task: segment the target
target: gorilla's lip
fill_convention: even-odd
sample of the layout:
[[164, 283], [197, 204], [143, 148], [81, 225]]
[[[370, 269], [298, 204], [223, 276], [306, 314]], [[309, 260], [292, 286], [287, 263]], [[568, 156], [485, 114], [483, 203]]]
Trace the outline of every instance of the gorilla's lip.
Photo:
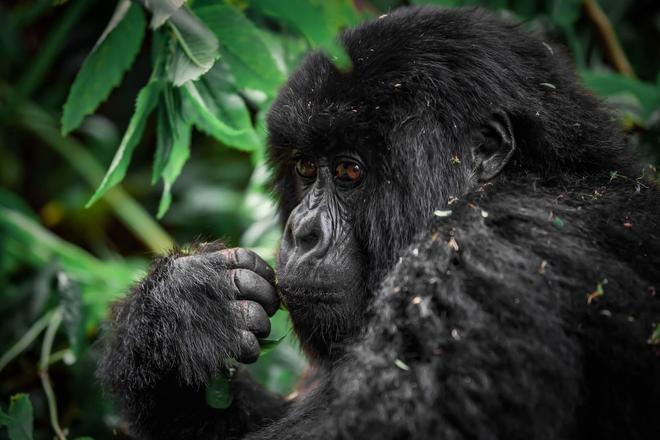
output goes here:
[[280, 295], [285, 303], [294, 301], [295, 302], [309, 302], [311, 301], [330, 304], [335, 303], [340, 303], [345, 292], [334, 287], [326, 286], [316, 286], [312, 287], [304, 286], [296, 286], [288, 285], [284, 286], [280, 285], [279, 288]]

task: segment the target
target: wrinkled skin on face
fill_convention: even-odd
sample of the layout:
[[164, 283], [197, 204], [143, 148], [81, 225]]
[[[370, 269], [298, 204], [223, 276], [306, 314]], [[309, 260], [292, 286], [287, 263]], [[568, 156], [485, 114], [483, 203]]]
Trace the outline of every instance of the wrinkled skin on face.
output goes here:
[[363, 253], [355, 236], [353, 214], [363, 191], [366, 174], [363, 163], [357, 154], [343, 154], [314, 157], [295, 152], [293, 156], [299, 204], [293, 209], [287, 220], [278, 258], [280, 292], [283, 300], [290, 311], [294, 325], [304, 348], [316, 357], [332, 357], [341, 347], [340, 343], [356, 332], [362, 322], [366, 305]]

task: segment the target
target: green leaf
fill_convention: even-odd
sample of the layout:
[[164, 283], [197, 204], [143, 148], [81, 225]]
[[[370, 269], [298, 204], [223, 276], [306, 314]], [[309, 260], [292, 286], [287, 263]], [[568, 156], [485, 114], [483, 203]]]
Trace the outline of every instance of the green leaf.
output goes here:
[[259, 342], [261, 349], [261, 355], [265, 354], [271, 351], [277, 347], [289, 334], [290, 330], [280, 337], [276, 339], [260, 339]]
[[261, 90], [270, 96], [274, 95], [278, 87], [284, 80], [284, 76], [278, 67], [256, 26], [238, 9], [226, 4], [216, 4], [211, 6], [207, 6], [194, 10], [199, 18], [206, 23], [219, 40], [222, 57], [229, 65], [240, 87]]
[[231, 369], [230, 372], [224, 372], [213, 378], [206, 387], [206, 403], [213, 408], [220, 409], [225, 409], [229, 407], [233, 400], [233, 395], [231, 382], [232, 382], [233, 373]]
[[[244, 99], [236, 92], [234, 87], [226, 80], [226, 71], [222, 65], [217, 65], [197, 83], [197, 88], [208, 108], [216, 117], [225, 122], [238, 132], [234, 135], [219, 140], [229, 145], [247, 151], [253, 151], [261, 147], [261, 141], [254, 128], [250, 111], [246, 105]], [[202, 127], [199, 123], [201, 131], [207, 131]]]
[[18, 211], [0, 207], [0, 231], [5, 232], [6, 241], [1, 248], [10, 260], [37, 267], [42, 267], [55, 259], [65, 272], [81, 284], [85, 311], [87, 311], [86, 325], [95, 325], [107, 315], [107, 308], [109, 303], [120, 296], [146, 269], [146, 261], [138, 260], [127, 261], [115, 259], [103, 261], [99, 260], [84, 250], [60, 238], [29, 217]]
[[648, 119], [655, 110], [660, 107], [660, 89], [657, 85], [645, 82], [640, 80], [629, 78], [617, 73], [609, 73], [582, 71], [580, 74], [586, 86], [602, 97], [609, 97], [625, 93], [631, 93], [635, 95], [639, 101], [642, 107], [642, 115], [644, 119]]
[[172, 137], [172, 142], [171, 151], [163, 170], [162, 175], [164, 185], [163, 192], [159, 206], [157, 217], [160, 219], [165, 215], [171, 204], [171, 188], [174, 183], [181, 172], [183, 167], [190, 156], [190, 147], [191, 127], [190, 123], [179, 119], [175, 128], [177, 133]]
[[317, 5], [319, 3], [327, 20], [330, 24], [331, 28], [339, 30], [347, 26], [354, 26], [360, 24], [361, 18], [356, 10], [352, 0], [345, 0], [323, 1], [316, 0]]
[[[203, 79], [195, 83], [189, 82], [182, 88], [187, 102], [189, 104], [191, 117], [197, 127], [227, 145], [246, 151], [251, 151], [258, 147], [258, 143], [249, 139], [246, 141], [245, 137], [246, 133], [245, 130], [238, 130], [231, 127], [219, 119], [220, 114], [218, 105], [215, 100], [220, 94], [210, 89]], [[239, 105], [235, 101], [234, 104]]]
[[84, 329], [85, 321], [83, 314], [81, 290], [79, 284], [73, 280], [64, 272], [58, 272], [57, 279], [58, 291], [60, 295], [60, 302], [62, 306], [64, 324], [71, 348], [76, 358], [78, 358], [84, 345], [85, 339]]
[[168, 71], [170, 81], [177, 87], [196, 79], [211, 69], [216, 60], [220, 55], [218, 49], [218, 41], [214, 34], [200, 20], [184, 7], [173, 14], [168, 23], [175, 37], [176, 43], [174, 54], [171, 58]]
[[339, 22], [331, 20], [330, 17], [338, 18], [337, 14], [333, 14], [328, 17], [320, 1], [300, 0], [274, 1], [268, 0], [254, 0], [250, 5], [266, 14], [277, 18], [298, 30], [313, 46], [322, 48], [329, 54], [330, 58], [339, 67], [343, 69], [349, 68], [351, 64], [350, 59], [343, 48], [336, 39], [337, 33], [344, 27], [350, 25], [350, 22]]
[[177, 10], [184, 4], [185, 0], [140, 0], [142, 4], [152, 12], [152, 19], [150, 25], [152, 29], [157, 29], [165, 23], [171, 16], [173, 14], [177, 13]]
[[157, 124], [156, 129], [157, 143], [152, 172], [152, 184], [155, 184], [161, 176], [170, 154], [173, 142], [175, 141], [178, 132], [176, 128], [179, 122], [183, 116], [182, 111], [182, 103], [179, 90], [166, 85], [164, 89], [157, 111]]
[[62, 133], [66, 134], [78, 127], [85, 116], [94, 112], [100, 103], [106, 100], [110, 93], [121, 81], [126, 70], [130, 67], [140, 48], [143, 39], [145, 26], [145, 18], [140, 6], [133, 4], [128, 0], [121, 0], [118, 5], [116, 10], [106, 29], [85, 61], [75, 79], [63, 108], [62, 121]]
[[648, 340], [648, 344], [655, 345], [660, 345], [660, 324], [656, 324]]
[[10, 440], [32, 440], [33, 436], [33, 409], [28, 394], [17, 394], [11, 397], [8, 414], [0, 410], [0, 425], [6, 426]]
[[37, 215], [32, 209], [28, 203], [24, 201], [21, 197], [5, 188], [0, 187], [0, 206], [4, 207], [9, 209], [18, 211], [34, 220], [38, 220], [39, 217]]
[[157, 110], [156, 135], [156, 149], [152, 166], [152, 173], [151, 182], [154, 186], [160, 178], [166, 162], [170, 154], [172, 146], [174, 140], [171, 126], [164, 103], [161, 101]]
[[136, 102], [136, 109], [132, 116], [127, 129], [117, 150], [110, 166], [103, 180], [90, 200], [87, 202], [86, 207], [90, 206], [100, 199], [109, 189], [118, 183], [124, 178], [134, 150], [141, 138], [146, 120], [158, 102], [158, 97], [162, 88], [162, 82], [157, 79], [152, 79], [139, 93]]
[[583, 1], [581, 0], [555, 0], [552, 3], [551, 18], [553, 22], [562, 27], [570, 27], [577, 21], [580, 15]]

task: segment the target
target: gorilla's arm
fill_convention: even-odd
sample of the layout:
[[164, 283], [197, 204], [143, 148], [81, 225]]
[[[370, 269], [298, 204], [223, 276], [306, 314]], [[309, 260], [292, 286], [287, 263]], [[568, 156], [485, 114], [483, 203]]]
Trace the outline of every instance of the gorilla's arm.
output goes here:
[[[557, 439], [573, 437], [579, 430], [589, 438], [606, 437], [609, 423], [627, 425], [632, 438], [654, 424], [650, 408], [658, 405], [658, 381], [653, 369], [653, 350], [646, 343], [654, 316], [659, 316], [658, 301], [650, 296], [644, 283], [660, 280], [659, 269], [643, 259], [658, 254], [659, 243], [641, 239], [658, 235], [645, 229], [643, 218], [635, 219], [638, 232], [624, 231], [619, 221], [610, 221], [612, 200], [590, 202], [578, 210], [577, 194], [593, 194], [593, 188], [575, 188], [575, 194], [558, 201], [553, 193], [514, 191], [493, 200], [481, 193], [451, 207], [451, 217], [441, 219], [410, 248], [385, 282], [373, 306], [375, 316], [364, 337], [329, 377], [323, 388], [293, 409], [291, 415], [253, 438], [315, 438], [322, 432], [325, 438]], [[617, 407], [617, 393], [646, 391], [655, 404], [639, 404], [624, 411]], [[638, 201], [616, 205], [624, 212], [640, 212], [635, 204], [651, 203], [652, 198], [634, 194], [634, 187], [625, 191]], [[587, 237], [596, 226], [611, 241], [609, 249]], [[606, 276], [609, 280], [604, 295], [587, 303], [588, 296]], [[587, 395], [585, 389], [603, 390], [599, 396]], [[632, 272], [636, 271], [652, 278], [643, 280]], [[583, 420], [584, 426], [574, 426], [574, 420]], [[630, 236], [616, 235], [616, 228]], [[630, 380], [632, 368], [638, 370]]]
[[271, 278], [270, 270], [258, 257], [244, 250], [226, 250], [213, 243], [189, 255], [172, 255], [155, 260], [149, 275], [130, 292], [128, 296], [114, 306], [103, 357], [99, 367], [99, 375], [105, 387], [117, 401], [133, 435], [138, 438], [157, 439], [227, 438], [241, 435], [281, 416], [286, 408], [285, 402], [279, 397], [263, 389], [251, 380], [245, 371], [239, 370], [233, 379], [233, 401], [229, 409], [219, 410], [206, 405], [205, 388], [210, 378], [222, 372], [230, 358], [252, 361], [259, 355], [259, 346], [255, 335], [264, 336], [270, 331], [265, 310], [255, 307], [259, 303], [271, 313], [277, 309], [277, 300], [269, 297], [268, 283], [255, 275]]

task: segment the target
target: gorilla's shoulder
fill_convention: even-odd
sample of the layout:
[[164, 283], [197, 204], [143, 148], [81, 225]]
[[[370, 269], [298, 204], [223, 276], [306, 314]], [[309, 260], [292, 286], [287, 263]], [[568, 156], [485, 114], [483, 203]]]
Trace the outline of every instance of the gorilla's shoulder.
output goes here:
[[[607, 374], [621, 374], [629, 368], [640, 369], [641, 380], [652, 390], [654, 355], [647, 342], [652, 324], [660, 312], [660, 303], [648, 289], [660, 283], [660, 244], [653, 220], [638, 207], [642, 203], [654, 215], [660, 214], [658, 192], [637, 182], [606, 177], [573, 183], [558, 196], [556, 184], [552, 189], [541, 182], [530, 192], [529, 183], [500, 182], [469, 194], [439, 213], [430, 228], [416, 238], [384, 281], [372, 305], [373, 323], [344, 366], [334, 373], [331, 389], [340, 390], [332, 410], [340, 414], [341, 426], [328, 429], [363, 433], [366, 425], [378, 432], [381, 414], [387, 414], [387, 435], [401, 432], [400, 439], [415, 432], [419, 438], [438, 438], [440, 433], [469, 433], [476, 438], [489, 438], [498, 431], [500, 438], [535, 438], [541, 413], [560, 425], [570, 420], [583, 398], [579, 384], [585, 381], [608, 381]], [[359, 414], [345, 408], [376, 406], [377, 410]], [[600, 369], [614, 358], [616, 367], [601, 375]], [[538, 386], [537, 378], [552, 386], [553, 394]], [[492, 425], [492, 414], [499, 414], [498, 425]], [[599, 332], [607, 332], [607, 338], [598, 339]]]
[[[462, 300], [475, 300], [480, 305], [497, 302], [498, 313], [517, 308], [530, 297], [537, 301], [584, 305], [593, 311], [602, 311], [616, 304], [617, 308], [650, 300], [649, 290], [660, 283], [660, 233], [655, 225], [660, 213], [660, 194], [649, 182], [620, 176], [602, 176], [573, 182], [563, 191], [557, 191], [557, 184], [504, 181], [483, 186], [441, 211], [436, 211], [434, 221], [402, 255], [396, 267], [383, 284], [385, 297], [406, 297], [405, 301], [419, 302], [426, 295], [437, 298], [461, 291]], [[596, 300], [589, 300], [589, 295], [605, 285], [606, 294]]]

